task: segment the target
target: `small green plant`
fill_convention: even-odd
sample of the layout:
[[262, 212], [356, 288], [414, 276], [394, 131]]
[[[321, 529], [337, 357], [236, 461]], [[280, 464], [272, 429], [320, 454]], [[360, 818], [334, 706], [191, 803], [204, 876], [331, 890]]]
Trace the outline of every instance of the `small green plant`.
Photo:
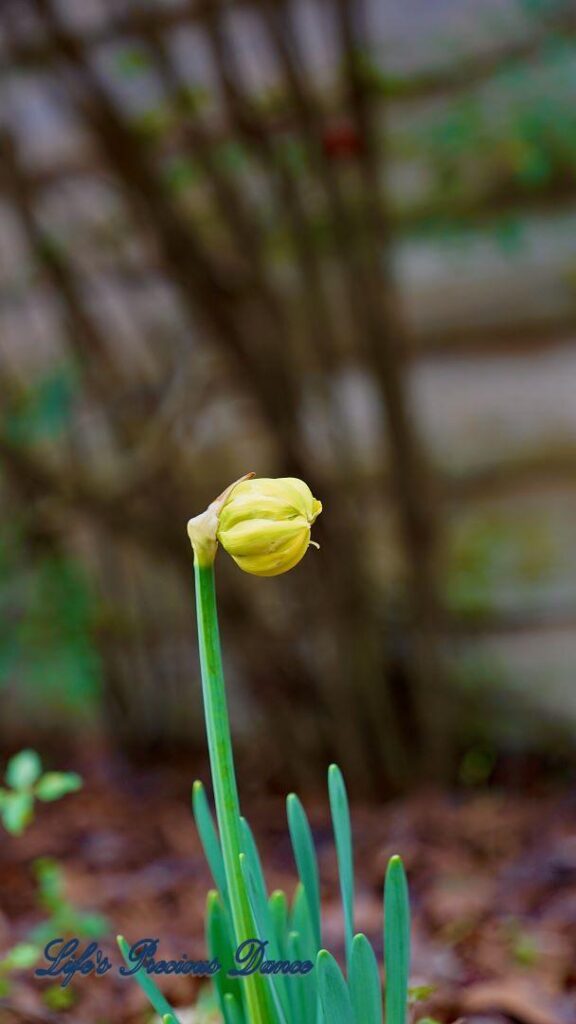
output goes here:
[[78, 910], [67, 897], [65, 889], [65, 878], [63, 868], [52, 858], [41, 858], [35, 862], [34, 869], [38, 883], [38, 904], [48, 915], [47, 919], [33, 929], [29, 938], [42, 947], [56, 936], [95, 939], [102, 937], [108, 932], [108, 921], [103, 915], [93, 912]]
[[0, 998], [3, 998], [9, 994], [11, 983], [11, 976], [14, 972], [30, 970], [37, 964], [41, 951], [37, 944], [30, 942], [22, 942], [14, 946], [5, 956], [0, 959]]
[[[283, 891], [268, 893], [256, 844], [248, 822], [241, 816], [234, 766], [218, 628], [214, 572], [214, 561], [219, 541], [243, 570], [262, 576], [274, 576], [295, 566], [309, 548], [311, 525], [322, 509], [302, 480], [269, 480], [246, 477], [229, 487], [203, 514], [190, 521], [188, 529], [194, 552], [198, 632], [204, 704], [217, 822], [216, 828], [202, 782], [194, 783], [193, 806], [195, 820], [216, 887], [207, 897], [206, 936], [210, 957], [223, 967], [213, 977], [224, 1024], [406, 1024], [409, 1003], [410, 921], [407, 881], [401, 859], [396, 855], [388, 862], [384, 891], [384, 964], [386, 981], [384, 1001], [377, 957], [368, 938], [355, 930], [355, 888], [351, 823], [345, 784], [339, 768], [333, 764], [328, 771], [328, 789], [337, 856], [345, 931], [346, 971], [323, 946], [319, 869], [309, 821], [300, 800], [292, 793], [287, 800], [287, 819], [299, 880], [291, 902]], [[179, 1024], [177, 1016], [147, 972], [140, 970], [134, 975], [165, 1024]], [[249, 950], [263, 950], [257, 970], [242, 976], [229, 976], [229, 970], [241, 963], [238, 954], [243, 942]], [[120, 936], [118, 945], [127, 960], [129, 945]], [[297, 973], [290, 969], [296, 963], [307, 968]]]
[[[66, 898], [64, 873], [60, 865], [52, 859], [44, 858], [34, 862], [34, 869], [38, 883], [38, 904], [48, 915], [45, 920], [31, 930], [26, 941], [17, 944], [0, 959], [0, 998], [6, 997], [10, 992], [13, 974], [22, 971], [29, 971], [38, 964], [46, 944], [56, 937], [73, 937], [97, 940], [109, 932], [109, 923], [103, 915], [79, 910]], [[74, 997], [70, 989], [63, 990], [58, 984], [44, 990], [42, 997], [48, 1008], [56, 1011], [68, 1009]]]
[[8, 763], [5, 775], [5, 788], [0, 788], [0, 818], [6, 830], [13, 835], [20, 835], [33, 820], [35, 801], [51, 802], [80, 789], [82, 785], [82, 779], [78, 774], [70, 772], [43, 772], [42, 764], [39, 756], [34, 750], [28, 749], [18, 753]]
[[[56, 936], [71, 936], [97, 939], [109, 930], [108, 922], [102, 915], [78, 910], [66, 897], [63, 870], [55, 860], [44, 858], [34, 862], [34, 869], [38, 883], [38, 904], [49, 916], [29, 933], [26, 941], [17, 944], [0, 959], [0, 999], [9, 994], [13, 973], [32, 969], [39, 962], [44, 945]], [[52, 802], [79, 790], [83, 783], [79, 775], [72, 772], [44, 772], [40, 757], [34, 750], [26, 749], [13, 756], [8, 763], [5, 775], [5, 788], [0, 788], [0, 819], [8, 832], [15, 836], [21, 835], [33, 820], [35, 801]], [[63, 993], [58, 985], [44, 991], [43, 998], [47, 1006], [55, 1011], [70, 1007], [71, 992]]]

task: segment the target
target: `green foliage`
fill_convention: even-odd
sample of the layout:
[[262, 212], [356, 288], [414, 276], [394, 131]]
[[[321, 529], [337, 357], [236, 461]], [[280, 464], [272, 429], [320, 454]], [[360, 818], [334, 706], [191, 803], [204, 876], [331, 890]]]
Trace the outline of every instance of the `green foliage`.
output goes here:
[[16, 790], [26, 790], [31, 788], [38, 779], [42, 771], [41, 761], [39, 755], [33, 750], [24, 750], [12, 758], [8, 764], [5, 776], [5, 780], [8, 786]]
[[[311, 960], [315, 968], [307, 975], [267, 974], [266, 978], [271, 998], [266, 1024], [317, 1024], [322, 1020], [337, 1024], [384, 1024], [383, 996], [378, 962], [371, 941], [360, 932], [352, 937], [347, 978], [332, 955], [320, 945], [321, 902], [317, 863], [308, 819], [298, 798], [292, 794], [287, 802], [290, 835], [300, 880], [291, 904], [284, 892], [276, 891], [268, 897], [258, 851], [249, 825], [243, 823], [241, 862], [255, 924], [254, 935], [267, 941], [266, 960]], [[206, 916], [206, 939], [210, 959], [217, 957], [223, 968], [214, 978], [217, 1001], [224, 1024], [252, 1024], [241, 979], [226, 976], [234, 961], [235, 942], [219, 840], [202, 784], [196, 781], [193, 788], [193, 808], [199, 834], [217, 888], [208, 894]], [[408, 1008], [421, 996], [408, 990], [410, 950], [410, 916], [406, 878], [400, 857], [390, 858], [385, 886], [384, 917], [386, 982], [384, 1003], [386, 1024], [406, 1024]], [[339, 856], [340, 884], [346, 920], [353, 921], [353, 893], [352, 852], [349, 843], [349, 809], [342, 777], [336, 766], [331, 766], [329, 778], [333, 805], [333, 821]], [[151, 977], [140, 971], [134, 976], [163, 1020], [179, 1024], [179, 1019]], [[130, 947], [123, 937], [117, 939], [125, 960]]]
[[[31, 932], [29, 941], [18, 943], [0, 960], [0, 1000], [9, 995], [12, 983], [12, 975], [21, 971], [26, 972], [32, 970], [40, 960], [44, 946], [56, 936], [70, 937], [75, 936], [93, 939], [103, 936], [108, 930], [108, 921], [99, 915], [76, 911], [64, 898], [61, 893], [55, 899], [54, 868], [58, 874], [58, 888], [62, 888], [62, 876], [59, 867], [51, 861], [50, 870], [52, 877], [50, 884], [41, 879], [40, 904], [46, 907], [48, 902], [51, 907], [50, 918]], [[49, 1009], [55, 1012], [68, 1010], [76, 999], [73, 992], [70, 988], [63, 989], [60, 985], [53, 985], [43, 991], [42, 1000]], [[47, 862], [37, 862], [37, 868], [40, 874], [48, 874]], [[42, 891], [42, 885], [51, 890], [49, 900]]]
[[9, 994], [11, 984], [10, 975], [15, 972], [31, 970], [37, 963], [39, 959], [41, 951], [37, 944], [29, 942], [25, 942], [15, 945], [0, 961], [0, 1000]]
[[331, 765], [329, 771], [329, 787], [330, 803], [338, 860], [341, 894], [344, 916], [347, 958], [350, 962], [354, 929], [354, 877], [351, 828], [347, 795], [343, 778], [339, 768], [335, 765]]
[[296, 794], [291, 794], [287, 800], [287, 811], [290, 834], [299, 876], [303, 886], [312, 920], [315, 940], [319, 948], [321, 944], [320, 895], [318, 868], [311, 831], [306, 814]]
[[229, 899], [223, 858], [218, 837], [205, 793], [203, 785], [200, 781], [195, 781], [193, 788], [192, 801], [195, 820], [212, 875], [226, 907], [229, 911]]
[[19, 706], [32, 714], [40, 699], [64, 713], [87, 716], [93, 708], [100, 688], [101, 666], [93, 635], [96, 616], [96, 606], [90, 587], [79, 565], [68, 556], [51, 553], [36, 555], [31, 562], [27, 557], [22, 529], [16, 523], [7, 533], [4, 544], [0, 543], [0, 606], [4, 613], [0, 629], [0, 687], [10, 685], [12, 679], [18, 679], [17, 701]]
[[76, 996], [73, 989], [69, 987], [64, 988], [58, 983], [47, 988], [42, 995], [42, 999], [45, 1006], [54, 1013], [64, 1012], [70, 1010], [74, 1005], [76, 1001]]
[[513, 958], [518, 965], [529, 970], [537, 964], [540, 956], [540, 950], [537, 938], [534, 934], [526, 930], [521, 921], [515, 918], [511, 918], [506, 923], [505, 930], [507, 934], [508, 941]]
[[119, 71], [123, 77], [130, 78], [138, 76], [150, 70], [152, 65], [150, 58], [146, 51], [142, 47], [132, 46], [124, 46], [117, 56], [116, 64]]
[[384, 937], [386, 981], [386, 1024], [405, 1024], [407, 1011], [410, 956], [410, 916], [407, 883], [402, 861], [397, 855], [390, 859], [387, 870], [385, 885], [385, 904]]
[[[406, 224], [409, 230], [464, 237], [471, 225], [481, 223], [484, 228], [493, 208], [509, 205], [510, 209], [493, 229], [488, 223], [488, 232], [506, 254], [518, 251], [522, 231], [515, 213], [533, 199], [540, 197], [553, 202], [556, 188], [566, 191], [576, 171], [576, 118], [573, 97], [576, 80], [574, 39], [550, 32], [536, 54], [525, 60], [501, 61], [493, 74], [475, 86], [446, 94], [441, 103], [424, 106], [420, 115], [400, 121], [391, 131], [388, 150], [425, 168], [429, 184], [417, 202], [399, 200], [399, 225]], [[391, 79], [374, 68], [368, 78], [375, 94], [396, 95], [411, 89], [411, 78]], [[449, 64], [445, 71], [450, 78]]]
[[350, 1024], [354, 1019], [354, 1013], [347, 984], [341, 971], [336, 961], [328, 951], [320, 950], [317, 961], [319, 1000], [326, 1019], [336, 1024]]
[[[178, 1018], [174, 1015], [168, 1003], [151, 977], [145, 971], [139, 970], [133, 975], [157, 1013], [164, 1016], [164, 1019], [173, 1017], [174, 1024], [179, 1024]], [[117, 937], [118, 945], [126, 963], [129, 967], [133, 966], [129, 959], [130, 946], [122, 935]]]
[[373, 948], [365, 935], [358, 933], [353, 940], [350, 964], [350, 987], [351, 999], [355, 1017], [358, 1022], [366, 1020], [374, 1024], [383, 1024], [382, 1004], [380, 980], [378, 964]]
[[39, 756], [34, 750], [23, 750], [9, 761], [5, 775], [6, 788], [0, 788], [0, 818], [7, 831], [14, 835], [20, 835], [33, 820], [35, 799], [46, 802], [56, 800], [81, 788], [83, 779], [75, 773], [42, 772], [42, 764]]
[[45, 802], [51, 802], [59, 799], [63, 796], [76, 791], [81, 787], [82, 783], [80, 777], [74, 773], [69, 773], [47, 772], [39, 781], [34, 792], [37, 798]]
[[73, 707], [79, 711], [86, 701], [94, 697], [99, 681], [100, 667], [92, 636], [94, 613], [92, 596], [85, 579], [79, 568], [72, 560], [65, 557], [55, 556], [45, 558], [37, 568], [26, 616], [21, 625], [22, 648], [33, 653], [26, 671], [37, 686], [42, 685], [54, 701]]
[[[55, 553], [45, 544], [29, 545], [28, 538], [36, 536], [37, 526], [33, 512], [22, 509], [19, 517], [6, 517], [0, 543], [0, 686], [9, 687], [14, 682], [15, 701], [27, 713], [39, 703], [56, 705], [59, 710], [88, 714], [99, 688], [100, 666], [93, 637], [96, 607], [87, 579], [78, 564], [70, 556]], [[7, 443], [14, 448], [29, 447], [41, 449], [45, 443], [57, 440], [70, 427], [78, 384], [78, 374], [73, 364], [65, 363], [24, 387], [13, 388], [6, 396], [0, 415], [0, 430]]]
[[523, 523], [518, 523], [517, 518], [494, 512], [468, 521], [464, 520], [453, 533], [447, 560], [447, 601], [451, 609], [470, 618], [480, 616], [492, 610], [506, 589], [533, 588], [538, 582], [545, 581], [556, 557], [553, 539], [546, 525], [535, 518], [524, 517]]
[[44, 946], [50, 939], [57, 935], [65, 937], [74, 936], [90, 939], [100, 938], [108, 932], [109, 926], [107, 919], [101, 914], [79, 910], [66, 897], [64, 871], [54, 859], [44, 858], [35, 862], [35, 871], [39, 885], [38, 904], [48, 913], [49, 917], [32, 931], [31, 939], [40, 946]]
[[[198, 630], [206, 720], [219, 831], [215, 827], [202, 785], [195, 782], [192, 798], [197, 827], [216, 887], [207, 901], [206, 932], [210, 960], [217, 959], [221, 968], [215, 977], [215, 990], [224, 1024], [382, 1024], [383, 1014], [380, 974], [374, 950], [365, 934], [354, 935], [354, 875], [351, 824], [346, 787], [338, 766], [329, 766], [328, 786], [339, 873], [346, 942], [347, 976], [329, 951], [321, 948], [322, 934], [320, 881], [312, 834], [304, 808], [293, 793], [287, 800], [288, 824], [299, 880], [291, 906], [285, 894], [278, 891], [269, 896], [255, 839], [247, 822], [241, 817], [236, 786], [219, 639], [213, 567], [204, 550], [202, 560], [195, 558]], [[384, 904], [384, 941], [386, 977], [385, 1024], [406, 1024], [409, 1003], [410, 915], [406, 877], [398, 856], [391, 858], [386, 874]], [[164, 1024], [179, 1024], [178, 1017], [148, 974], [140, 968], [135, 977], [157, 1012], [164, 1015]], [[236, 965], [234, 954], [241, 943], [254, 942], [249, 960], [252, 971], [231, 980], [226, 974]], [[124, 937], [117, 938], [125, 960], [130, 950]], [[292, 962], [300, 961], [300, 971], [291, 971]]]
[[34, 800], [32, 794], [27, 792], [13, 792], [3, 791], [0, 795], [0, 815], [5, 829], [13, 835], [20, 835], [32, 821]]
[[175, 193], [185, 192], [191, 186], [198, 183], [201, 177], [198, 165], [187, 157], [177, 155], [170, 158], [166, 163], [164, 171], [164, 177], [169, 189]]
[[29, 387], [9, 395], [2, 411], [2, 431], [9, 442], [18, 445], [36, 444], [47, 439], [52, 440], [60, 436], [69, 423], [72, 412], [76, 386], [76, 376], [72, 368], [66, 365], [56, 368]]
[[467, 750], [463, 756], [459, 768], [458, 774], [460, 782], [467, 786], [475, 786], [484, 785], [488, 780], [496, 764], [496, 752], [494, 747], [487, 744], [476, 743]]
[[[49, 859], [39, 859], [34, 864], [38, 887], [37, 902], [48, 917], [30, 932], [28, 940], [13, 947], [0, 962], [0, 999], [8, 994], [11, 982], [10, 977], [13, 972], [32, 969], [39, 960], [42, 948], [55, 936], [70, 937], [74, 936], [96, 939], [108, 932], [108, 922], [102, 915], [78, 910], [66, 897], [63, 871], [56, 861]], [[72, 772], [43, 772], [41, 759], [34, 750], [26, 749], [13, 756], [8, 763], [5, 775], [6, 788], [0, 788], [0, 818], [7, 831], [14, 835], [20, 835], [33, 819], [35, 800], [52, 802], [79, 790], [83, 784], [80, 776]], [[43, 998], [49, 1009], [60, 1012], [69, 1008], [74, 998], [69, 991], [63, 992], [58, 985], [44, 992]]]
[[[322, 1011], [327, 1021], [340, 1021], [344, 1024], [382, 1024], [383, 1010], [380, 974], [373, 946], [364, 934], [354, 934], [350, 946], [349, 970], [346, 978], [329, 952], [321, 949], [319, 936], [321, 916], [320, 888], [311, 834], [305, 812], [298, 798], [291, 794], [287, 802], [289, 827], [295, 859], [301, 880], [297, 887], [290, 912], [286, 895], [278, 890], [268, 898], [252, 833], [246, 828], [243, 838], [245, 877], [259, 937], [269, 940], [266, 955], [270, 960], [311, 959], [316, 968], [309, 975], [285, 977], [274, 974], [273, 997], [275, 1012], [269, 1019], [276, 1024], [316, 1024]], [[410, 915], [405, 874], [400, 858], [393, 856], [388, 867], [385, 891], [386, 1024], [405, 1024], [409, 1002], [408, 983], [410, 949], [409, 932]], [[210, 956], [219, 958], [223, 968], [216, 981], [221, 1012], [226, 1022], [250, 1023], [238, 979], [226, 979], [226, 966], [233, 962], [234, 938], [223, 895], [214, 891], [208, 896], [207, 939]], [[342, 777], [336, 766], [331, 766], [329, 776], [335, 837], [339, 856], [340, 882], [345, 918], [353, 924], [353, 876], [348, 803]], [[212, 871], [219, 874], [219, 859], [214, 857], [213, 838], [216, 832], [213, 822], [207, 827], [206, 815], [211, 815], [202, 790], [196, 782], [194, 789], [194, 805], [197, 824]]]
[[[48, 913], [48, 917], [31, 931], [27, 940], [14, 946], [0, 962], [0, 999], [10, 992], [12, 974], [19, 971], [29, 971], [39, 962], [44, 946], [56, 936], [95, 939], [102, 938], [110, 929], [105, 916], [76, 909], [65, 896], [63, 871], [55, 861], [44, 859], [35, 862], [34, 866], [39, 885], [38, 896], [39, 906]], [[56, 985], [45, 990], [42, 997], [46, 1006], [53, 1011], [63, 1011], [70, 1008], [74, 1000], [72, 991]]]
[[418, 986], [411, 986], [409, 989], [409, 1005], [413, 1006], [420, 1002], [429, 998], [436, 990], [436, 985], [420, 985]]

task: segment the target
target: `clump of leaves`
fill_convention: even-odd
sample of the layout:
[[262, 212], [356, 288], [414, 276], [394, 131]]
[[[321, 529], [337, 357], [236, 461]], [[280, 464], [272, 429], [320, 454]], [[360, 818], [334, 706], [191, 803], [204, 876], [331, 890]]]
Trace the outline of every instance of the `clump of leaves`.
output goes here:
[[5, 786], [0, 789], [0, 818], [6, 830], [13, 835], [20, 835], [33, 820], [35, 801], [52, 802], [70, 793], [78, 791], [82, 785], [82, 779], [78, 774], [71, 772], [43, 772], [41, 759], [34, 750], [28, 749], [18, 753], [8, 763], [5, 775]]
[[[260, 976], [263, 983], [260, 995], [266, 1024], [317, 1024], [319, 1019], [335, 1024], [406, 1024], [409, 1007], [420, 998], [408, 989], [410, 957], [410, 916], [407, 883], [401, 859], [396, 856], [389, 860], [384, 889], [384, 964], [386, 981], [384, 999], [377, 957], [368, 936], [355, 931], [355, 887], [351, 824], [345, 785], [340, 770], [333, 764], [329, 770], [328, 785], [338, 864], [346, 945], [346, 968], [344, 972], [331, 953], [322, 947], [322, 923], [319, 870], [309, 821], [299, 798], [293, 793], [287, 799], [288, 824], [299, 880], [292, 902], [280, 889], [268, 894], [257, 847], [249, 824], [242, 818], [242, 870], [252, 917], [253, 934], [266, 941], [265, 959], [283, 963], [310, 960], [315, 968], [307, 974], [270, 973]], [[192, 794], [195, 820], [216, 888], [207, 897], [206, 936], [210, 959], [218, 959], [223, 968], [214, 977], [218, 1003], [223, 1024], [253, 1024], [243, 985], [245, 978], [228, 978], [237, 944], [233, 929], [231, 904], [222, 851], [203, 785], [196, 781]], [[183, 1024], [149, 975], [140, 970], [135, 977], [165, 1024]], [[118, 940], [124, 956], [128, 958], [129, 945], [122, 939]]]

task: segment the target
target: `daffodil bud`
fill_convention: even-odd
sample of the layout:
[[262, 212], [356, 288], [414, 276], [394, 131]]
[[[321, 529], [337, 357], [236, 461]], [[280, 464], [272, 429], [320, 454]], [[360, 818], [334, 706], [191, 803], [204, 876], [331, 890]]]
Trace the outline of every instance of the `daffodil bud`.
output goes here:
[[314, 498], [308, 486], [301, 480], [294, 478], [254, 478], [241, 481], [231, 488], [218, 514], [217, 539], [243, 571], [265, 577], [279, 575], [294, 567], [303, 557], [312, 542], [310, 538], [311, 527], [322, 509], [321, 503]]

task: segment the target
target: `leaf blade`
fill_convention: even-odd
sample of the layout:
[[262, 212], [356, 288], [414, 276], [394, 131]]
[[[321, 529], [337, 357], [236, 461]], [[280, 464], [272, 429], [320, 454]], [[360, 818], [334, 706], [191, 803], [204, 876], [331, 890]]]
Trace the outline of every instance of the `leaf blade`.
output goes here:
[[203, 784], [198, 780], [193, 783], [192, 798], [193, 812], [196, 825], [207, 861], [215, 884], [228, 910], [230, 906], [223, 855], [215, 824], [210, 809]]
[[319, 874], [317, 860], [311, 831], [307, 815], [298, 797], [294, 794], [290, 794], [287, 799], [287, 816], [292, 845], [299, 876], [305, 890], [316, 943], [316, 952], [320, 947], [322, 942], [321, 933], [321, 908]]
[[[174, 1011], [152, 979], [140, 968], [133, 976], [144, 992], [154, 1009], [160, 1016], [165, 1017], [172, 1018], [174, 1024], [180, 1024], [177, 1016]], [[117, 936], [117, 943], [127, 966], [130, 966], [129, 954], [130, 948], [126, 940], [123, 936]]]
[[10, 759], [7, 766], [5, 777], [6, 783], [12, 788], [17, 791], [30, 788], [37, 781], [41, 774], [42, 770], [42, 764], [39, 756], [36, 751], [30, 749], [26, 749], [21, 751]]
[[354, 1024], [354, 1017], [348, 988], [342, 973], [334, 957], [325, 950], [321, 950], [317, 958], [318, 986], [320, 1002], [322, 1006], [325, 1020], [331, 1024]]
[[350, 991], [356, 1024], [382, 1024], [383, 1017], [382, 994], [380, 977], [377, 960], [371, 944], [364, 934], [360, 933], [354, 936], [350, 965]]
[[399, 856], [393, 856], [389, 861], [386, 874], [384, 902], [384, 952], [386, 976], [385, 1024], [406, 1024], [408, 1001], [408, 990], [410, 963], [410, 914], [408, 888], [403, 864]]
[[344, 917], [347, 963], [350, 963], [354, 933], [354, 873], [351, 828], [349, 807], [346, 789], [342, 774], [337, 765], [332, 764], [329, 769], [328, 777], [330, 805], [337, 853], [341, 897]]
[[213, 982], [223, 1015], [224, 1013], [225, 1000], [227, 995], [242, 1003], [241, 985], [239, 980], [228, 976], [228, 972], [234, 964], [234, 942], [231, 923], [228, 913], [223, 904], [220, 894], [212, 889], [208, 894], [206, 904], [206, 941], [208, 950], [212, 959], [217, 958], [221, 966], [220, 970], [214, 975]]

